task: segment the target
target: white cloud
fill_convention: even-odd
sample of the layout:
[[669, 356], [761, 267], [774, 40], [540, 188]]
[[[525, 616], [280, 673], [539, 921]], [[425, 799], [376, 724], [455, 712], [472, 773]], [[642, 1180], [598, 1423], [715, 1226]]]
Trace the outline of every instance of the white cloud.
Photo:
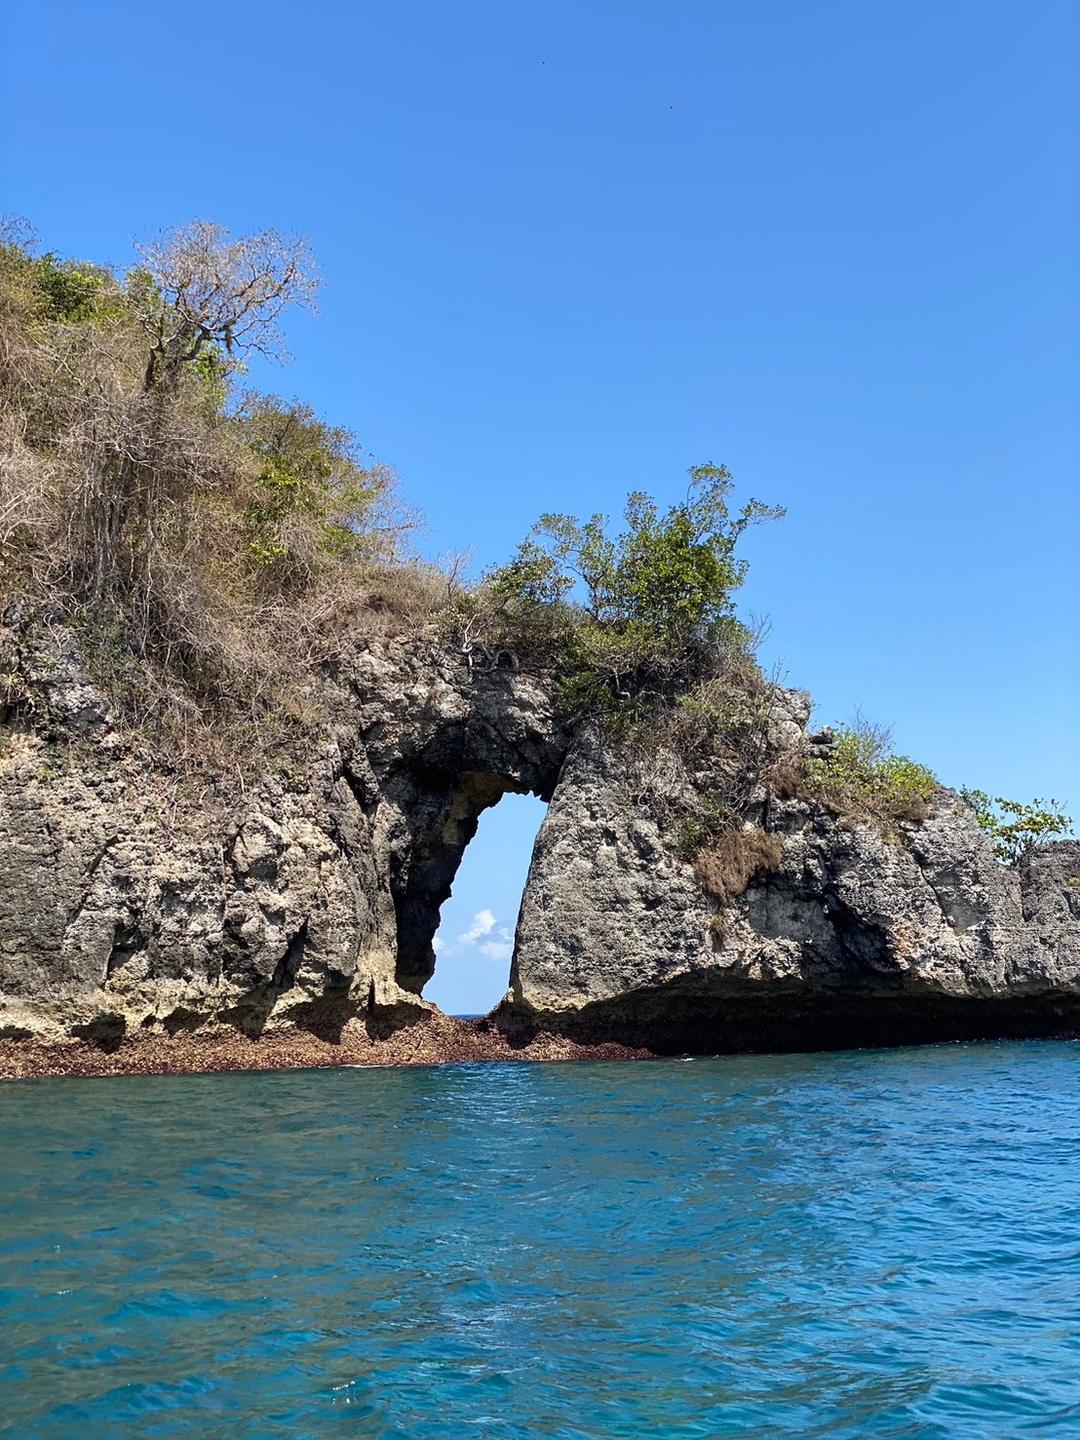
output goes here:
[[494, 913], [489, 908], [485, 908], [475, 914], [469, 929], [458, 937], [460, 944], [471, 945], [494, 930], [497, 923]]
[[469, 928], [453, 942], [437, 933], [431, 944], [436, 955], [448, 958], [459, 956], [469, 947], [473, 947], [486, 958], [498, 962], [503, 962], [511, 958], [513, 951], [513, 935], [506, 926], [498, 924], [496, 916], [490, 908], [485, 907], [476, 913]]
[[485, 942], [478, 947], [481, 953], [491, 960], [498, 961], [504, 961], [511, 957], [513, 950], [512, 942], [502, 940]]
[[480, 952], [488, 958], [497, 961], [505, 961], [512, 957], [513, 949], [513, 937], [507, 927], [500, 925], [497, 930], [498, 938], [489, 940], [479, 946]]

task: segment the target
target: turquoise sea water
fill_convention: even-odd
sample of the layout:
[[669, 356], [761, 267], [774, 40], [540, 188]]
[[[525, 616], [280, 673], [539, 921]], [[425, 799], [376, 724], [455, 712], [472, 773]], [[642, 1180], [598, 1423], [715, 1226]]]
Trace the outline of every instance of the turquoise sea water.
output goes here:
[[0, 1432], [21, 1437], [422, 1437], [854, 1437], [1076, 1437], [1080, 1426], [1080, 1047], [1066, 1042], [637, 1064], [499, 1065], [22, 1083], [0, 1087]]

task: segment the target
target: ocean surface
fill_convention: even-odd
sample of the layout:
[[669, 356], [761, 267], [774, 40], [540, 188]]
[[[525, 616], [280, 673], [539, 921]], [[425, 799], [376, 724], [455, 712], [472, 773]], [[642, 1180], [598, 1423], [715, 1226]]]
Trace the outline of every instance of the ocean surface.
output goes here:
[[1024, 1043], [822, 1055], [619, 1064], [512, 1064], [16, 1083], [0, 1086], [0, 1434], [85, 1440], [137, 1437], [386, 1437], [592, 1440], [596, 1437], [1075, 1437], [1080, 1434], [1080, 1045]]

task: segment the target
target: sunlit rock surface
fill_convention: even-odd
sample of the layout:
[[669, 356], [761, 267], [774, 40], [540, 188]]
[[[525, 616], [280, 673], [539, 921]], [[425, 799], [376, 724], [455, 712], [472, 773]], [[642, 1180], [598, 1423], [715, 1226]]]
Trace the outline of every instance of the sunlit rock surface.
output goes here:
[[[556, 719], [557, 676], [510, 663], [474, 670], [430, 635], [357, 647], [316, 678], [328, 723], [255, 785], [209, 766], [179, 772], [121, 733], [64, 626], [36, 617], [11, 623], [0, 633], [0, 671], [11, 677], [0, 721], [0, 1039], [34, 1041], [76, 1040], [108, 1047], [225, 1024], [249, 1038], [304, 1024], [331, 1036], [361, 1019], [390, 1031], [430, 1012], [418, 995], [432, 972], [439, 913], [481, 811], [510, 789], [550, 799], [524, 894], [508, 998], [494, 1024], [516, 1046], [540, 1029], [595, 1043], [614, 1041], [660, 1051], [891, 1043], [959, 1035], [1053, 1033], [1080, 1028], [1080, 843], [1048, 845], [1015, 870], [1000, 866], [968, 808], [947, 793], [928, 821], [904, 823], [895, 838], [759, 785], [747, 818], [783, 841], [778, 870], [753, 877], [745, 893], [722, 911], [703, 891], [648, 807], [631, 752], [588, 727], [573, 735]], [[798, 692], [778, 690], [768, 725], [770, 759], [805, 750], [808, 701]]]

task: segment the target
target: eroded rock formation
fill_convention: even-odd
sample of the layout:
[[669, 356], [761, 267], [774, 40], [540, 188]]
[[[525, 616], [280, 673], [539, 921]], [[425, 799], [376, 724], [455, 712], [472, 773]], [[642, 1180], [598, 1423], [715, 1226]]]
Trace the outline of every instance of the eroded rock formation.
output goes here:
[[[508, 999], [493, 1023], [520, 1046], [538, 1031], [667, 1051], [885, 1043], [959, 1035], [1053, 1033], [1080, 1028], [1080, 843], [1050, 845], [1015, 870], [1001, 867], [968, 808], [946, 792], [928, 820], [903, 824], [891, 838], [760, 781], [752, 791], [746, 819], [781, 842], [776, 870], [755, 874], [743, 894], [723, 908], [705, 894], [642, 795], [633, 753], [587, 726], [572, 735], [555, 716], [556, 677], [527, 667], [470, 667], [427, 636], [357, 648], [317, 678], [326, 724], [294, 746], [286, 764], [244, 789], [230, 773], [180, 772], [152, 758], [116, 725], [65, 627], [38, 617], [10, 625], [0, 638], [7, 697], [0, 719], [0, 1028], [9, 1041], [117, 1044], [222, 1024], [250, 1036], [305, 1025], [332, 1036], [358, 1022], [394, 1027], [430, 1015], [419, 993], [432, 972], [438, 914], [481, 812], [510, 789], [551, 801], [535, 850], [519, 923]], [[769, 763], [806, 751], [809, 704], [799, 692], [774, 693], [767, 735]]]
[[361, 647], [321, 681], [323, 704], [334, 720], [275, 772], [240, 794], [233, 774], [182, 774], [150, 761], [113, 725], [108, 706], [85, 672], [69, 631], [38, 622], [7, 637], [9, 674], [20, 677], [5, 714], [0, 799], [0, 984], [8, 1033], [99, 1034], [148, 1027], [182, 1028], [216, 1015], [252, 1031], [299, 1011], [391, 1008], [415, 1000], [435, 965], [431, 942], [459, 860], [483, 810], [508, 790], [551, 796], [569, 741], [552, 714], [549, 686], [503, 668], [481, 673], [432, 654], [430, 646]]
[[[1050, 844], [1015, 869], [1001, 865], [966, 804], [946, 791], [927, 820], [904, 824], [888, 838], [872, 823], [845, 821], [804, 799], [784, 799], [763, 785], [749, 820], [782, 841], [778, 868], [755, 875], [738, 902], [719, 911], [667, 844], [651, 815], [624, 799], [634, 788], [622, 755], [592, 745], [572, 751], [537, 842], [519, 924], [513, 974], [513, 1001], [518, 1013], [561, 1014], [570, 1033], [599, 1034], [666, 1051], [821, 1048], [980, 1036], [1047, 1034], [1080, 1031], [1080, 841]], [[785, 727], [806, 718], [798, 696], [784, 691], [776, 699]], [[806, 744], [789, 733], [780, 744]]]

